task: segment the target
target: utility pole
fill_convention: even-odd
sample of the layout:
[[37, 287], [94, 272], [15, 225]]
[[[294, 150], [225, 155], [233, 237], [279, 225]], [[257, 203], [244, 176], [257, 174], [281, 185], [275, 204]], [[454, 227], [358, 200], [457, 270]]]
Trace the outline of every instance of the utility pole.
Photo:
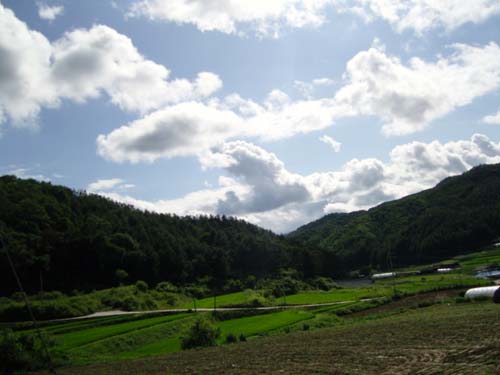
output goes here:
[[[394, 273], [393, 268], [391, 253], [389, 249], [387, 253], [388, 254], [387, 259], [390, 273]], [[396, 295], [396, 288], [394, 280], [392, 283], [393, 291], [393, 297], [397, 296]]]
[[48, 368], [50, 373], [57, 375], [57, 373], [54, 367], [47, 343], [40, 329], [37, 321], [34, 315], [31, 305], [25, 292], [20, 279], [15, 268], [15, 266], [10, 255], [10, 253], [2, 238], [0, 236], [0, 250], [3, 250], [7, 258], [17, 284], [25, 303], [31, 319], [44, 350], [44, 352], [47, 362]]

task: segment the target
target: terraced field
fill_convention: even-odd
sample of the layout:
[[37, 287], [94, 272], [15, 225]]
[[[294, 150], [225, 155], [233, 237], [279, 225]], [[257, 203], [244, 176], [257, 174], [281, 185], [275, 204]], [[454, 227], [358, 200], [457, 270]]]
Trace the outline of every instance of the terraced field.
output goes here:
[[[498, 374], [500, 305], [489, 303], [464, 303], [456, 297], [468, 287], [491, 283], [471, 277], [474, 268], [495, 261], [500, 254], [500, 248], [459, 259], [465, 265], [460, 271], [442, 275], [411, 276], [378, 281], [370, 286], [319, 291], [309, 291], [285, 297], [288, 305], [345, 302], [335, 305], [276, 311], [236, 311], [220, 312], [215, 322], [221, 333], [217, 348], [181, 352], [181, 341], [200, 314], [210, 317], [211, 313], [186, 313], [160, 316], [134, 315], [107, 317], [78, 321], [56, 322], [43, 328], [57, 340], [59, 350], [66, 354], [69, 366], [61, 370], [63, 374], [201, 374], [206, 373], [253, 374], [264, 373], [331, 374], [410, 373], [414, 374], [463, 373]], [[259, 292], [245, 291], [217, 297], [217, 306], [231, 306], [248, 304]], [[227, 334], [242, 335], [248, 338], [248, 343], [224, 344]], [[209, 308], [213, 306], [213, 298], [206, 298], [196, 302], [198, 308]]]
[[462, 304], [440, 304], [397, 313], [401, 306], [385, 317], [370, 319], [366, 317], [344, 321], [332, 328], [306, 332], [298, 332], [207, 349], [186, 351], [153, 358], [79, 367], [64, 368], [59, 371], [65, 375], [81, 374], [118, 375], [144, 374], [152, 375], [177, 374], [368, 374], [472, 374], [491, 375], [500, 373], [500, 306], [485, 302]]

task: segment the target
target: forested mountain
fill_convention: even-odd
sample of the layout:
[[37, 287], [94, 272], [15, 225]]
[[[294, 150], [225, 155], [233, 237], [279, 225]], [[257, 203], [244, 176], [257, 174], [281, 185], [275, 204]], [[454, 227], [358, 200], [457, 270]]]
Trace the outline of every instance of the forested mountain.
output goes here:
[[[46, 290], [54, 289], [65, 291], [100, 288], [116, 285], [120, 282], [133, 282], [141, 279], [151, 284], [161, 281], [169, 281], [179, 284], [193, 282], [201, 278], [210, 279], [214, 282], [222, 282], [229, 278], [243, 278], [249, 275], [259, 277], [266, 276], [284, 267], [301, 268], [300, 262], [305, 258], [282, 237], [240, 220], [224, 217], [182, 217], [144, 212], [125, 205], [113, 202], [100, 196], [32, 180], [24, 180], [11, 176], [2, 176], [0, 180], [0, 234], [8, 245], [25, 286], [31, 291], [39, 290], [43, 283]], [[0, 293], [5, 295], [15, 290], [13, 278], [4, 254], [0, 254]]]
[[[240, 220], [226, 217], [181, 217], [141, 211], [96, 195], [32, 180], [24, 180], [11, 176], [0, 177], [0, 235], [8, 246], [25, 287], [32, 292], [42, 289], [68, 291], [97, 289], [143, 280], [151, 284], [164, 280], [179, 284], [203, 282], [217, 288], [229, 279], [252, 279], [272, 276], [282, 269], [293, 268], [306, 279], [315, 276], [339, 277], [353, 270], [387, 269], [391, 262], [395, 266], [434, 261], [475, 249], [500, 237], [500, 164], [476, 167], [463, 175], [446, 179], [432, 189], [364, 211], [345, 214], [332, 214], [300, 228], [286, 237], [277, 235]], [[13, 277], [4, 254], [0, 254], [0, 294], [6, 295], [16, 290]]]
[[483, 245], [489, 244], [500, 235], [500, 164], [479, 166], [459, 176], [446, 178], [434, 188], [397, 200], [385, 203], [369, 210], [343, 214], [330, 214], [314, 222], [308, 224], [289, 234], [289, 238], [307, 247], [317, 248], [322, 252], [331, 252], [341, 260], [343, 270], [362, 268], [386, 269], [392, 262], [394, 266], [431, 262], [461, 253], [474, 250]]

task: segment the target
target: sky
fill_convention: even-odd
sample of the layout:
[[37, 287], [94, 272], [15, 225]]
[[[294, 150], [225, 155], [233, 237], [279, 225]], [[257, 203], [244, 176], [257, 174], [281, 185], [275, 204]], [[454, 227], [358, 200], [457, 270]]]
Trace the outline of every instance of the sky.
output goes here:
[[500, 163], [500, 0], [114, 0], [0, 0], [0, 175], [11, 174], [94, 193], [150, 211], [188, 215], [214, 214], [235, 216], [282, 234], [327, 214], [364, 209], [435, 186], [443, 178], [464, 172], [479, 164]]

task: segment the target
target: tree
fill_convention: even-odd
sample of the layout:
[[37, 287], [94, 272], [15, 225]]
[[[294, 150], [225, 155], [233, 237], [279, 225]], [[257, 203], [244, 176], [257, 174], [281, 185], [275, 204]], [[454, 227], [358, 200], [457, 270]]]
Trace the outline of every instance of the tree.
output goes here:
[[197, 347], [202, 347], [215, 346], [217, 338], [220, 336], [220, 330], [216, 327], [209, 321], [206, 319], [199, 318], [191, 327], [187, 336], [183, 337], [181, 345], [183, 350], [189, 349]]

